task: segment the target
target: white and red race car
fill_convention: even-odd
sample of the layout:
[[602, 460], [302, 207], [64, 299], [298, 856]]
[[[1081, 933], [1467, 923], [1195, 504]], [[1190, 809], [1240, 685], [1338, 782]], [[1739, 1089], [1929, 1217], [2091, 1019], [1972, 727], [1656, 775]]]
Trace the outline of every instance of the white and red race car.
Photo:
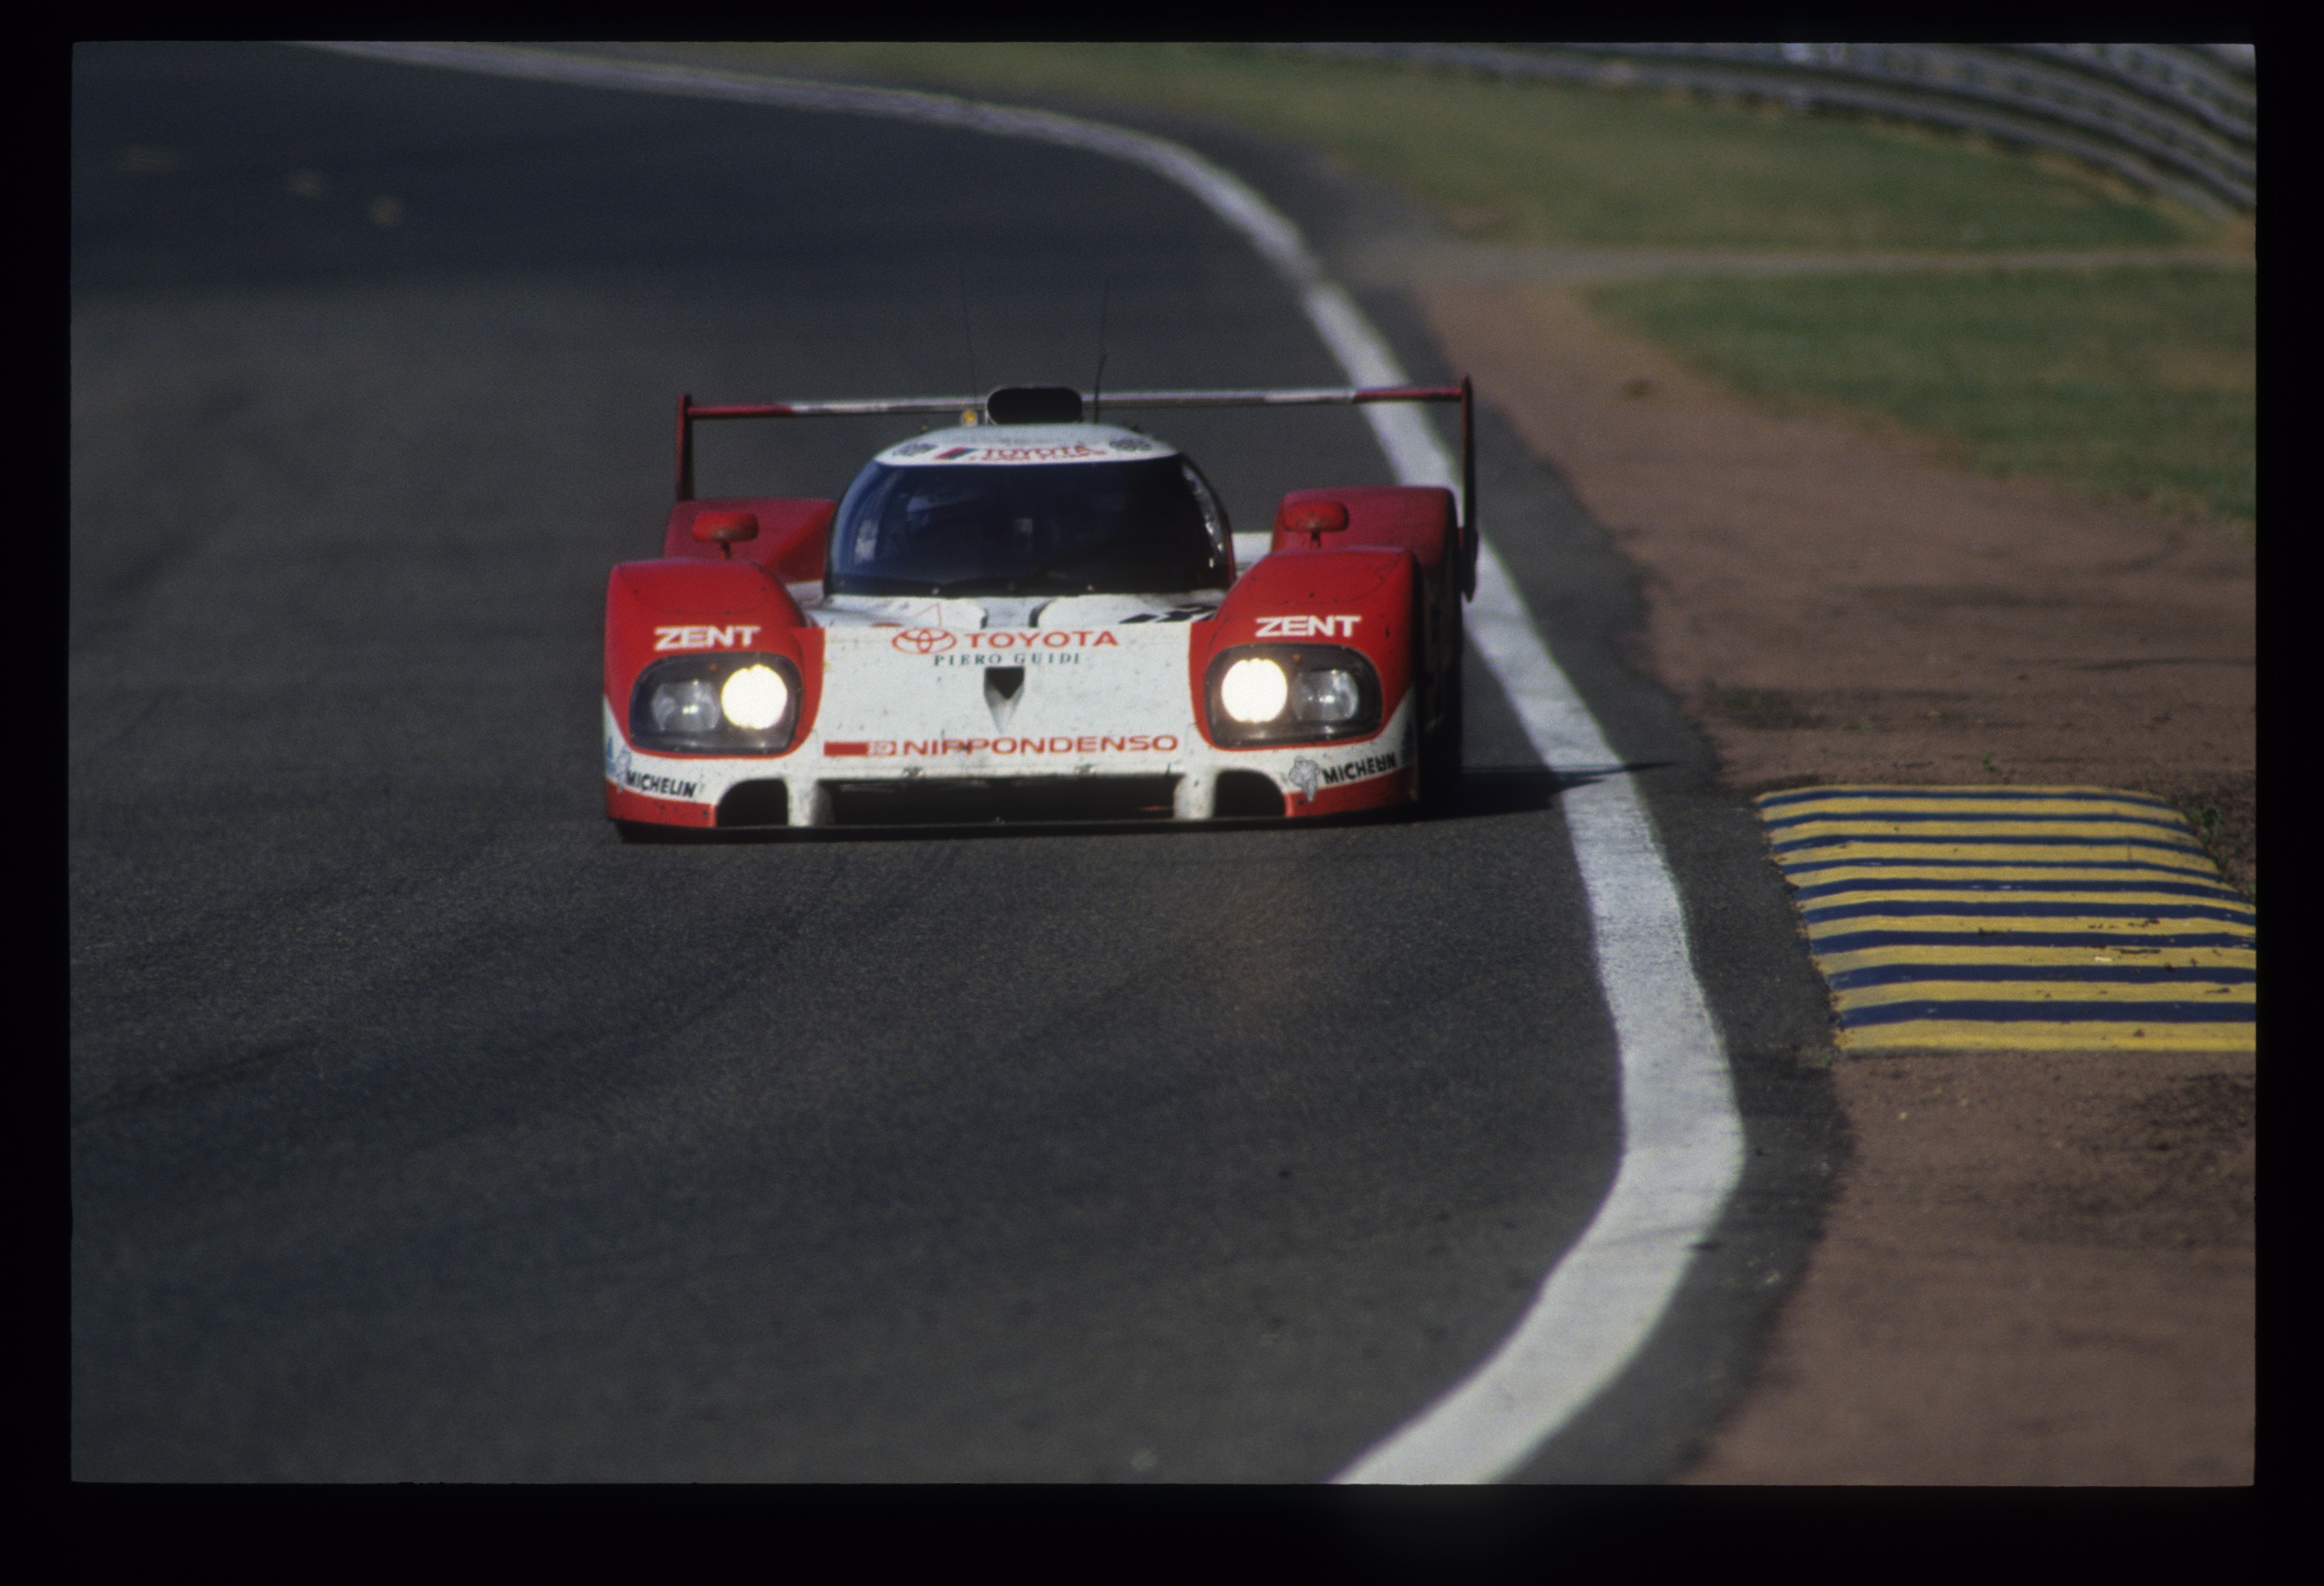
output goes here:
[[[1473, 592], [1476, 549], [1471, 386], [1457, 387], [1109, 393], [1110, 408], [1440, 401], [1462, 403], [1468, 522], [1443, 487], [1304, 489], [1284, 497], [1270, 536], [1237, 538], [1204, 475], [1174, 447], [1136, 429], [1084, 420], [1084, 398], [1068, 387], [1005, 387], [985, 398], [702, 406], [679, 399], [678, 492], [659, 558], [617, 564], [608, 580], [603, 732], [606, 813], [632, 839], [670, 828], [1324, 816], [1410, 804], [1448, 790], [1461, 767], [1462, 598]], [[692, 425], [705, 420], [934, 412], [959, 420], [882, 450], [841, 499], [692, 498]]]

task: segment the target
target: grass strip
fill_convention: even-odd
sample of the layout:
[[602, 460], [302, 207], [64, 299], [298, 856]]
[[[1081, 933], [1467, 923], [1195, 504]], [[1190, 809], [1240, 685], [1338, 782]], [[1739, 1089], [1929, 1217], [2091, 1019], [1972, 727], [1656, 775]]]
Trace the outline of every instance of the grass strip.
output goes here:
[[1600, 286], [1587, 294], [1594, 308], [1640, 330], [1738, 391], [1780, 402], [1838, 403], [1869, 410], [1957, 443], [1970, 465], [1995, 473], [2047, 475], [2129, 498], [2167, 512], [2252, 525], [2255, 517], [2255, 277], [2250, 267], [2191, 266], [1882, 274], [1666, 278]]

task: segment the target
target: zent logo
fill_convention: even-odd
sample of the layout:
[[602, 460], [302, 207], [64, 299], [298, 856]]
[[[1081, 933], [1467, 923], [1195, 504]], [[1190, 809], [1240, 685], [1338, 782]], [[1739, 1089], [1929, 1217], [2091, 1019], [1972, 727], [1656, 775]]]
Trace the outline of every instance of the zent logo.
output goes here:
[[1259, 618], [1257, 638], [1351, 637], [1361, 618], [1358, 615], [1298, 615]]
[[905, 630], [891, 638], [891, 646], [899, 650], [926, 657], [950, 650], [957, 644], [955, 634], [942, 629], [923, 627]]
[[659, 626], [655, 629], [655, 651], [664, 651], [709, 648], [731, 648], [747, 646], [762, 629], [761, 625], [718, 626]]

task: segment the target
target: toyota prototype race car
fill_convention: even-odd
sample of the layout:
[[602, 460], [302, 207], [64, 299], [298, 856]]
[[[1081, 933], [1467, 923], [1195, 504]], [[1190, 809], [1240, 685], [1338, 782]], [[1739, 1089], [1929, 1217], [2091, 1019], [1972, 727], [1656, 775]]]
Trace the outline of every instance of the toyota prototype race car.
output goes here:
[[[606, 812], [629, 839], [672, 828], [796, 827], [999, 821], [1304, 819], [1406, 806], [1443, 795], [1458, 779], [1462, 741], [1462, 599], [1473, 594], [1477, 550], [1471, 386], [1108, 394], [1105, 408], [1460, 402], [1466, 514], [1443, 487], [1308, 488], [1284, 497], [1268, 536], [1235, 537], [1217, 497], [1190, 457], [1142, 431], [1084, 420], [1084, 398], [1070, 387], [1001, 387], [987, 397], [678, 407], [677, 493], [659, 558], [617, 564], [609, 576], [605, 627], [604, 744]], [[839, 500], [693, 496], [693, 425], [701, 420], [943, 412], [958, 421], [881, 450]]]

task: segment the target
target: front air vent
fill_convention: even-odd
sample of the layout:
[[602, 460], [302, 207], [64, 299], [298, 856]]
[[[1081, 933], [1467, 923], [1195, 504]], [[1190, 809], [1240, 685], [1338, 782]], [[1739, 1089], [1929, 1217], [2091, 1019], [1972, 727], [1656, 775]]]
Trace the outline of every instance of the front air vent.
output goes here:
[[715, 825], [718, 828], [786, 825], [788, 821], [787, 784], [779, 779], [755, 779], [737, 783], [721, 798], [715, 815]]
[[1164, 775], [1013, 779], [925, 779], [828, 784], [833, 822], [839, 825], [925, 825], [1165, 820], [1172, 817], [1177, 777]]
[[1229, 770], [1217, 774], [1214, 816], [1219, 818], [1283, 816], [1287, 813], [1284, 795], [1274, 780], [1263, 773], [1246, 770]]
[[983, 695], [997, 733], [1006, 733], [1023, 690], [1027, 669], [1021, 666], [987, 668], [983, 676]]

